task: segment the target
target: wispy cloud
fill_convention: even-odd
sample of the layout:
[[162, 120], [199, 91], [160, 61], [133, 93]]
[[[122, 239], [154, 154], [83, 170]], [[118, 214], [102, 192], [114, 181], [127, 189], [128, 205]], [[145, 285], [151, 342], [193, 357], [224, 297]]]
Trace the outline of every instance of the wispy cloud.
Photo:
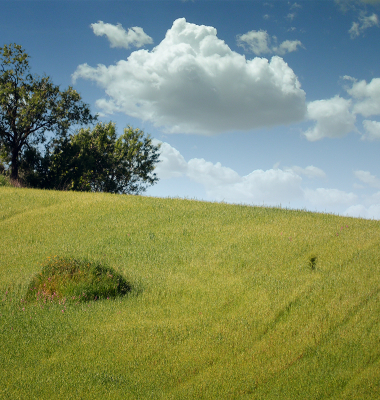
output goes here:
[[355, 177], [361, 181], [362, 182], [374, 188], [380, 189], [380, 179], [373, 175], [368, 171], [359, 170], [355, 170], [354, 173]]
[[90, 25], [93, 30], [96, 36], [101, 36], [105, 35], [108, 39], [111, 44], [111, 47], [123, 47], [127, 49], [131, 47], [141, 47], [147, 44], [153, 44], [153, 39], [146, 34], [141, 27], [132, 27], [127, 31], [123, 28], [121, 24], [113, 25], [102, 21], [98, 21], [98, 22]]
[[357, 22], [353, 22], [349, 32], [351, 38], [354, 39], [359, 36], [364, 34], [364, 31], [371, 27], [375, 26], [379, 26], [379, 21], [378, 17], [374, 12], [372, 15], [368, 16], [367, 17], [365, 13], [361, 13], [359, 17], [359, 21]]
[[256, 31], [255, 29], [244, 34], [237, 36], [237, 41], [238, 45], [253, 53], [258, 56], [265, 54], [273, 54], [284, 55], [291, 52], [297, 51], [299, 47], [303, 47], [301, 41], [297, 40], [292, 41], [288, 40], [283, 41], [280, 45], [277, 45], [277, 38], [274, 36], [271, 37], [266, 31], [262, 30]]
[[317, 167], [313, 166], [308, 166], [304, 168], [298, 166], [294, 166], [290, 168], [286, 168], [285, 171], [287, 170], [291, 170], [292, 171], [298, 175], [313, 179], [318, 178], [326, 178], [326, 176], [325, 172], [321, 169]]
[[300, 4], [295, 2], [296, 3], [294, 3], [290, 5], [290, 9], [300, 9], [302, 8], [302, 4], [301, 6]]

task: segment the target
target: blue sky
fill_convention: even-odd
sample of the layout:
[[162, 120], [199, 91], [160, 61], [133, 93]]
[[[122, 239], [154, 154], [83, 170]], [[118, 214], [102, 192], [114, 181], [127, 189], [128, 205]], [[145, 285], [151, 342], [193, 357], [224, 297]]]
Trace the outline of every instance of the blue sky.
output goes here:
[[72, 84], [93, 111], [101, 114], [101, 121], [115, 121], [119, 132], [128, 125], [144, 130], [162, 144], [161, 162], [156, 169], [160, 181], [145, 193], [150, 196], [175, 197], [256, 205], [278, 206], [380, 219], [380, 54], [380, 0], [307, 1], [159, 1], [4, 0], [0, 2], [0, 35], [2, 44], [15, 43], [22, 45], [31, 57], [32, 72], [49, 75], [63, 89]]

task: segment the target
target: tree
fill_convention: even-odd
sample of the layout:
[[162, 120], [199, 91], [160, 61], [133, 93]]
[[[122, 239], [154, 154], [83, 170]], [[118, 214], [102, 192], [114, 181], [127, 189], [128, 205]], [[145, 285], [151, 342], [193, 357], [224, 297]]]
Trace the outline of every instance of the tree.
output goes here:
[[86, 124], [94, 122], [98, 117], [91, 115], [88, 106], [81, 101], [81, 96], [70, 86], [64, 91], [60, 91], [58, 86], [54, 85], [48, 76], [41, 77], [30, 75], [29, 57], [19, 44], [9, 44], [0, 49], [0, 150], [7, 155], [10, 164], [11, 178], [17, 180], [19, 176], [19, 168], [23, 151], [36, 151], [36, 146], [46, 140], [45, 134], [49, 131], [54, 131], [60, 135], [66, 135], [70, 126], [74, 124]]
[[145, 191], [148, 186], [156, 183], [158, 179], [154, 171], [155, 165], [158, 161], [160, 145], [154, 145], [150, 136], [138, 129], [134, 129], [129, 126], [124, 129], [124, 134], [117, 138], [115, 124], [111, 122], [107, 124], [99, 123], [92, 129], [81, 129], [76, 133], [69, 136], [63, 136], [52, 142], [51, 147], [47, 146], [44, 157], [39, 153], [31, 151], [25, 154], [26, 164], [33, 167], [27, 175], [27, 180], [31, 186], [51, 189], [135, 194], [139, 194]]

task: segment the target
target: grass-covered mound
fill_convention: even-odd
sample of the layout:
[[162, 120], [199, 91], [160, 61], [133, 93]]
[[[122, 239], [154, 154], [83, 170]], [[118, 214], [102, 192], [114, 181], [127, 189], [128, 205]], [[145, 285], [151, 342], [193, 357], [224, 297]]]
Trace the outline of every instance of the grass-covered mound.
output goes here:
[[122, 275], [116, 272], [113, 268], [85, 260], [79, 260], [71, 258], [61, 258], [56, 256], [48, 259], [43, 267], [41, 272], [34, 276], [29, 285], [25, 300], [28, 302], [59, 302], [63, 303], [68, 302], [83, 302], [102, 299], [107, 299], [125, 295], [131, 290], [131, 286]]

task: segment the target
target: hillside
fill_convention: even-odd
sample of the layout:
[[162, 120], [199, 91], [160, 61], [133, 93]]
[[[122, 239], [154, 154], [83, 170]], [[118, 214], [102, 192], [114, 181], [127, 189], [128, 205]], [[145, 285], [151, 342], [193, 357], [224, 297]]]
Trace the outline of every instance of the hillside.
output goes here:
[[[13, 399], [105, 399], [380, 399], [380, 222], [293, 210], [133, 196], [32, 190], [0, 187], [0, 398]], [[90, 259], [112, 267], [132, 283], [133, 289], [129, 295], [115, 300], [103, 300], [64, 307], [59, 304], [34, 305], [23, 302], [29, 282], [47, 258], [58, 256]]]

